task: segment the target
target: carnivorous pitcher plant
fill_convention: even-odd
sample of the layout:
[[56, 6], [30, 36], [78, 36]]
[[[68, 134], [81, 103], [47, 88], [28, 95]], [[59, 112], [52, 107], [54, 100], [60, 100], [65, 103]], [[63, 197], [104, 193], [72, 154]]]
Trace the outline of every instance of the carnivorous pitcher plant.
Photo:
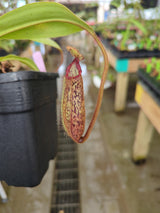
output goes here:
[[[108, 67], [108, 59], [106, 51], [101, 42], [91, 27], [67, 8], [61, 4], [53, 2], [40, 2], [36, 3], [28, 4], [24, 6], [11, 11], [5, 14], [0, 17], [0, 39], [30, 40], [50, 45], [62, 51], [58, 44], [49, 38], [52, 38], [66, 36], [73, 33], [79, 32], [82, 30], [86, 30], [94, 39], [97, 43], [101, 50], [104, 58], [104, 69], [101, 84], [98, 95], [96, 106], [91, 121], [85, 134], [84, 135], [85, 115], [85, 108], [83, 92], [83, 84], [81, 74], [81, 70], [79, 62], [82, 58], [79, 52], [75, 49], [69, 46], [68, 49], [75, 58], [71, 64], [67, 67], [66, 74], [64, 82], [64, 86], [62, 100], [62, 114], [64, 127], [69, 136], [77, 143], [82, 143], [87, 140], [95, 123], [100, 108], [103, 95], [103, 89], [107, 73]], [[33, 62], [31, 59], [26, 58], [22, 58], [18, 56], [13, 55], [9, 55], [4, 57], [0, 57], [0, 62], [8, 60], [18, 60], [28, 65], [34, 70], [38, 70], [37, 66]]]

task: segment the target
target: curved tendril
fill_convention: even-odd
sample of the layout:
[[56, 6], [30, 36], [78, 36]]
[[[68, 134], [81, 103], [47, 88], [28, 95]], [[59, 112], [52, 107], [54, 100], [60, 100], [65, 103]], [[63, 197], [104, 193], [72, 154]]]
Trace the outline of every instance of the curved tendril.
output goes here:
[[85, 142], [88, 138], [93, 128], [99, 112], [102, 101], [104, 86], [106, 78], [108, 71], [109, 62], [108, 61], [108, 57], [105, 49], [103, 45], [100, 40], [95, 33], [91, 32], [89, 32], [95, 40], [100, 48], [103, 54], [104, 60], [104, 66], [101, 82], [100, 89], [99, 89], [97, 101], [94, 113], [93, 114], [91, 121], [86, 132], [84, 136], [82, 136], [78, 141], [74, 141], [77, 143], [81, 143]]
[[60, 49], [58, 49], [60, 53], [61, 57], [60, 63], [57, 68], [55, 72], [59, 72], [58, 71], [60, 67], [63, 63], [64, 58], [63, 55], [63, 51]]

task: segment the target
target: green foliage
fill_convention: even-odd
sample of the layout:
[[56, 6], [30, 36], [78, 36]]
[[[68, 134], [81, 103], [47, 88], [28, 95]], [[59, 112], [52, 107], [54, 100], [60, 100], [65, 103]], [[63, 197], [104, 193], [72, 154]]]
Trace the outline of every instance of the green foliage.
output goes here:
[[154, 57], [152, 58], [151, 58], [147, 60], [145, 60], [145, 62], [140, 66], [141, 68], [142, 69], [147, 73], [149, 74], [151, 78], [153, 78], [158, 81], [160, 81], [160, 59], [158, 59]]
[[[160, 20], [145, 21], [131, 17], [132, 18], [128, 18], [128, 20], [124, 19], [117, 19], [113, 20], [110, 22], [101, 24], [97, 26], [95, 26], [95, 31], [100, 34], [101, 34], [103, 38], [111, 40], [110, 42], [115, 46], [121, 50], [131, 51], [142, 49], [150, 50], [151, 51], [155, 49], [160, 49]], [[135, 48], [132, 50], [129, 48], [131, 45]]]
[[149, 73], [151, 73], [152, 69], [152, 64], [148, 63], [146, 68], [146, 72]]
[[28, 40], [16, 40], [15, 43], [15, 48], [19, 50], [19, 51], [23, 51], [27, 48], [30, 43], [30, 41]]
[[[135, 51], [141, 49], [143, 49], [151, 51], [155, 49], [160, 49], [160, 19], [150, 20], [148, 20], [144, 19], [144, 10], [140, 2], [141, 1], [128, 1], [124, 0], [123, 2], [124, 6], [123, 14], [119, 15], [118, 16], [111, 19], [108, 19], [108, 22], [96, 26], [96, 32], [101, 34], [104, 38], [111, 40], [111, 44], [115, 46], [120, 50], [131, 51]], [[157, 12], [155, 10], [153, 15], [157, 14], [156, 17], [158, 17], [158, 9]], [[115, 2], [116, 4], [120, 1], [115, 0], [110, 3]], [[132, 8], [132, 11], [127, 9]], [[151, 38], [155, 37], [155, 39]]]
[[147, 30], [145, 26], [143, 25], [144, 24], [139, 21], [141, 20], [137, 20], [132, 18], [130, 19], [129, 20], [129, 25], [131, 23], [135, 26], [136, 26], [138, 30], [142, 31], [145, 36], [147, 34]]
[[128, 24], [128, 25], [124, 34], [123, 33], [123, 37], [121, 43], [121, 49], [124, 50], [125, 48], [125, 44], [129, 37], [131, 24]]
[[64, 36], [81, 31], [82, 30], [87, 30], [93, 37], [94, 33], [92, 28], [86, 24], [83, 20], [79, 18], [67, 8], [59, 3], [52, 2], [40, 2], [38, 3], [28, 4], [24, 6], [11, 11], [5, 14], [0, 17], [0, 39], [28, 40], [37, 41], [41, 42], [45, 44], [48, 44], [56, 48], [60, 49], [60, 47], [53, 41], [49, 38], [52, 38]]
[[87, 24], [76, 16], [64, 6], [60, 4], [52, 2], [42, 2], [40, 3], [35, 3], [26, 5], [22, 7], [16, 9], [0, 17], [0, 39], [25, 39], [34, 40], [42, 38], [51, 38], [69, 35], [70, 34], [81, 31], [83, 29], [88, 29], [90, 32], [91, 28]]
[[114, 8], [118, 8], [120, 6], [121, 2], [121, 0], [112, 0], [110, 4], [110, 5], [116, 7]]
[[35, 71], [39, 70], [38, 69], [38, 68], [31, 59], [23, 57], [21, 57], [11, 54], [8, 55], [3, 57], [0, 57], [0, 62], [12, 60], [16, 60], [21, 62], [21, 63], [25, 64]]
[[0, 49], [4, 49], [5, 51], [10, 52], [13, 50], [14, 46], [14, 44], [12, 40], [0, 40]]

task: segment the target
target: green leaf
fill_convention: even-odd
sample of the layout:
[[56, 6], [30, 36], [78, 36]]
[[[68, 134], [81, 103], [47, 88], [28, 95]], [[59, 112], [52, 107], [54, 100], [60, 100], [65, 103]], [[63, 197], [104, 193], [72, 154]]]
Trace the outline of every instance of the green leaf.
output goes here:
[[137, 20], [133, 19], [129, 19], [129, 22], [133, 23], [133, 24], [145, 34], [147, 34], [147, 29]]
[[117, 8], [118, 8], [120, 4], [115, 2], [111, 2], [111, 5]]
[[37, 42], [52, 46], [53, 47], [59, 50], [61, 55], [61, 61], [57, 69], [58, 71], [58, 69], [63, 62], [63, 52], [61, 48], [56, 42], [51, 39], [47, 38], [42, 38], [34, 40], [37, 41]]
[[152, 71], [152, 64], [147, 64], [146, 72], [149, 73]]
[[82, 20], [79, 18], [67, 8], [59, 3], [51, 2], [42, 2], [38, 3], [29, 4], [11, 11], [5, 14], [0, 17], [0, 39], [25, 39], [34, 40], [42, 38], [50, 38], [64, 36], [74, 33], [78, 32], [84, 29], [93, 32], [93, 29], [89, 26]]
[[3, 57], [0, 57], [0, 62], [10, 60], [14, 60], [19, 61], [24, 64], [31, 68], [31, 69], [35, 71], [39, 71], [39, 69], [38, 68], [32, 60], [28, 58], [18, 56], [11, 54], [8, 55]]
[[128, 24], [126, 31], [124, 33], [123, 38], [121, 42], [121, 49], [124, 50], [125, 48], [125, 44], [129, 37], [131, 24]]
[[14, 45], [11, 40], [0, 40], [0, 48], [6, 50], [8, 52], [13, 50]]
[[37, 42], [45, 44], [53, 47], [59, 50], [61, 50], [61, 48], [56, 42], [51, 39], [47, 38], [42, 38], [34, 40], [37, 41]]

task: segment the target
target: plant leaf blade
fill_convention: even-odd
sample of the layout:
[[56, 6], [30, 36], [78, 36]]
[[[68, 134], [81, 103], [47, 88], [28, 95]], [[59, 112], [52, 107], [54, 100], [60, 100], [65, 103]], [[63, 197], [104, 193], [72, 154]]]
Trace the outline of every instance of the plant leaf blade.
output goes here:
[[31, 68], [31, 69], [35, 71], [39, 71], [39, 69], [38, 68], [32, 60], [28, 58], [17, 56], [13, 54], [9, 54], [9, 55], [1, 57], [0, 58], [0, 62], [6, 61], [9, 60], [15, 60], [19, 61], [24, 64]]
[[61, 48], [54, 40], [47, 38], [38, 38], [40, 39], [36, 39], [35, 41], [41, 43], [51, 46], [59, 50], [61, 50]]
[[70, 34], [81, 31], [83, 29], [90, 30], [88, 31], [93, 31], [91, 27], [87, 25], [84, 21], [77, 17], [77, 16], [64, 6], [58, 3], [52, 2], [41, 2], [39, 3], [35, 3], [26, 5], [22, 7], [16, 9], [5, 14], [0, 17], [0, 39], [4, 38], [7, 39], [11, 38], [14, 39], [28, 39], [32, 40], [36, 38], [50, 38], [69, 35]]

